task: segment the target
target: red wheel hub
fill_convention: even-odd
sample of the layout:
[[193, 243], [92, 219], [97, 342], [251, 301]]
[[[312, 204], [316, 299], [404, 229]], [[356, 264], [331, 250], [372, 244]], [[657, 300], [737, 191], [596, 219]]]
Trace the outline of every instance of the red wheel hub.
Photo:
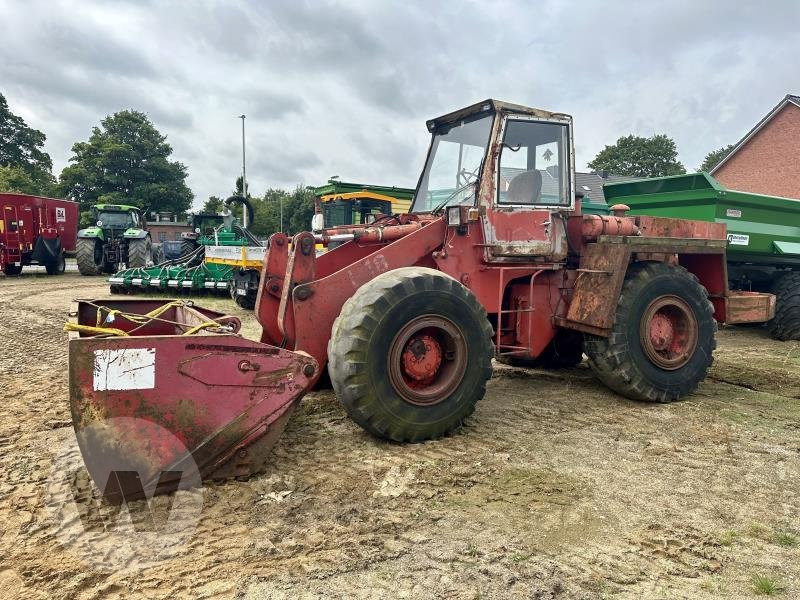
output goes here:
[[440, 402], [452, 394], [462, 381], [467, 366], [467, 345], [461, 330], [450, 320], [439, 315], [423, 315], [408, 322], [395, 336], [390, 345], [388, 359], [388, 373], [392, 387], [407, 402], [419, 405], [432, 405]]
[[442, 349], [438, 341], [431, 335], [424, 334], [412, 338], [406, 345], [402, 357], [402, 366], [405, 373], [412, 379], [422, 383], [429, 382], [436, 374], [442, 362]]
[[690, 359], [696, 349], [698, 338], [698, 324], [693, 312], [685, 300], [676, 296], [661, 296], [652, 301], [642, 315], [640, 326], [640, 342], [647, 357], [657, 366], [666, 370], [675, 370], [685, 365]]

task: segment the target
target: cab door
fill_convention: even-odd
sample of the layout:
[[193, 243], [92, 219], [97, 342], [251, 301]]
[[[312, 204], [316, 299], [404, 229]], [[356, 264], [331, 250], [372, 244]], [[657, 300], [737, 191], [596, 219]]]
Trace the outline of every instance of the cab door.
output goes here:
[[504, 117], [499, 134], [500, 143], [494, 146], [495, 182], [494, 198], [487, 208], [484, 221], [488, 260], [504, 262], [518, 260], [522, 257], [542, 257], [557, 261], [566, 256], [565, 230], [559, 214], [574, 208], [574, 196], [572, 176], [573, 167], [570, 118], [556, 119], [511, 115]]

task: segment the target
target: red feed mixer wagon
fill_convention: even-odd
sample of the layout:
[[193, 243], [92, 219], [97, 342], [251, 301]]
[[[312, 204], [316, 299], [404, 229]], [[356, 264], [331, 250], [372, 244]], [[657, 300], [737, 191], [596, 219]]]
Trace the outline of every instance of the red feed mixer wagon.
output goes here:
[[25, 265], [43, 265], [49, 275], [64, 273], [65, 264], [64, 255], [75, 251], [78, 219], [78, 204], [67, 200], [12, 193], [1, 193], [0, 199], [0, 267], [7, 276], [19, 275]]

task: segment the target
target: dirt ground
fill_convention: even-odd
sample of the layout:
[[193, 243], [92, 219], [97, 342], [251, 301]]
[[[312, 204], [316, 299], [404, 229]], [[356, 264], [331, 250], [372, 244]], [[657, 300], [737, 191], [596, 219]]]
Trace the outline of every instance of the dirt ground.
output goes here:
[[[690, 399], [670, 405], [649, 405], [628, 401], [602, 388], [585, 365], [559, 372], [524, 371], [499, 366], [476, 413], [456, 436], [419, 445], [399, 445], [375, 440], [347, 419], [331, 391], [307, 395], [276, 448], [265, 476], [205, 487], [199, 524], [180, 551], [143, 569], [87, 561], [77, 545], [63, 544], [45, 487], [53, 472], [54, 448], [75, 445], [68, 409], [66, 335], [61, 330], [71, 298], [106, 296], [105, 280], [69, 273], [59, 277], [32, 275], [0, 279], [0, 595], [4, 598], [542, 598], [749, 598], [774, 586], [777, 597], [800, 598], [800, 344], [771, 341], [760, 327], [722, 329], [712, 375]], [[248, 338], [260, 332], [252, 314], [240, 311], [228, 298], [200, 301], [242, 316]]]

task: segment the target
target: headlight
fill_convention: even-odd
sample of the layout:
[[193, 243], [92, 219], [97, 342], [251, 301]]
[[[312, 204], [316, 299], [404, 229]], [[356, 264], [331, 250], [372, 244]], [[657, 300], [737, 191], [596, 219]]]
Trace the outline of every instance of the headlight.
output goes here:
[[452, 206], [447, 208], [447, 222], [448, 226], [457, 226], [461, 225], [461, 210], [459, 206]]

